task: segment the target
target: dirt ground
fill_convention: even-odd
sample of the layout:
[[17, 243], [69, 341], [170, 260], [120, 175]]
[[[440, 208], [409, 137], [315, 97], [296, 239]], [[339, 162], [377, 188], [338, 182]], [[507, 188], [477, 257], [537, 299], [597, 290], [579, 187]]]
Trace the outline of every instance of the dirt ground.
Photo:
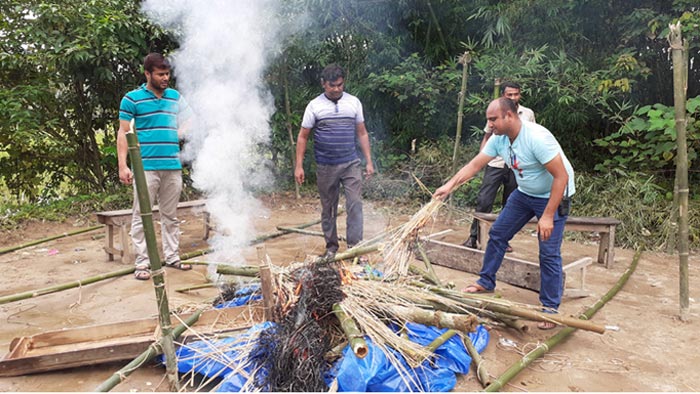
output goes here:
[[[599, 334], [579, 330], [513, 379], [502, 391], [553, 392], [584, 391], [700, 391], [700, 353], [696, 350], [700, 339], [698, 298], [700, 293], [700, 257], [696, 254], [690, 256], [690, 322], [678, 320], [678, 257], [657, 253], [643, 253], [637, 269], [624, 288], [593, 317], [592, 321], [620, 328]], [[151, 282], [138, 281], [128, 275], [65, 291], [0, 305], [0, 354], [6, 353], [13, 338], [54, 330], [156, 316], [155, 296]], [[0, 256], [0, 296], [42, 288], [129, 267], [119, 261], [109, 262], [103, 248], [102, 230], [55, 240]], [[91, 391], [127, 363], [121, 362], [89, 367], [0, 379], [0, 391]], [[532, 321], [525, 335], [502, 329], [491, 329], [491, 341], [483, 354], [489, 374], [497, 377], [525, 353], [555, 332], [538, 330]], [[583, 312], [611, 288], [631, 263], [634, 251], [616, 248], [615, 265], [609, 269], [596, 263], [588, 267], [585, 287], [592, 294], [587, 298], [564, 299], [560, 312], [571, 316]], [[256, 218], [256, 233], [272, 233], [277, 225], [294, 225], [313, 221], [320, 216], [318, 201], [312, 199], [296, 200], [285, 195], [276, 195], [263, 200], [269, 212]], [[216, 289], [204, 289], [183, 293], [173, 291], [182, 287], [207, 282], [206, 266], [197, 266], [190, 272], [166, 270], [166, 285], [171, 308], [204, 302], [216, 296]], [[289, 234], [264, 242], [273, 262], [281, 264], [302, 260], [307, 255], [320, 253], [323, 249], [323, 238], [309, 235]], [[32, 223], [16, 231], [1, 233], [0, 246], [5, 247], [94, 225], [96, 220], [53, 223]], [[369, 238], [390, 226], [401, 224], [414, 212], [376, 203], [365, 202], [365, 238]], [[161, 366], [149, 365], [139, 369], [113, 391], [168, 391]], [[189, 215], [182, 218], [182, 253], [205, 248], [201, 217]], [[447, 220], [443, 218], [424, 230], [426, 234], [448, 229], [454, 230], [440, 240], [456, 243], [463, 241], [469, 229], [465, 220]], [[565, 241], [563, 252], [565, 263], [597, 255], [597, 244]], [[529, 232], [523, 231], [512, 242], [515, 257], [536, 261], [537, 243]], [[537, 304], [537, 293], [500, 283], [497, 290], [508, 300]], [[477, 276], [436, 266], [439, 276], [461, 288], [475, 281]], [[480, 391], [481, 387], [472, 373], [459, 377], [455, 391]], [[243, 251], [248, 264], [256, 262], [255, 246]], [[344, 233], [344, 220], [339, 220], [340, 232]], [[576, 282], [571, 275], [566, 284]], [[320, 231], [319, 224], [309, 229]]]

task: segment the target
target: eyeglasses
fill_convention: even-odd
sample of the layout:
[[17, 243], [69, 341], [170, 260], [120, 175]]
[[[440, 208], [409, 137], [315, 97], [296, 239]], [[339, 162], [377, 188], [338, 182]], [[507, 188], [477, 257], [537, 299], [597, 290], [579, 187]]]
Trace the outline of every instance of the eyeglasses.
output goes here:
[[511, 168], [512, 168], [518, 171], [518, 174], [521, 179], [523, 178], [523, 169], [519, 167], [517, 157], [511, 146], [509, 146], [509, 150], [510, 162]]

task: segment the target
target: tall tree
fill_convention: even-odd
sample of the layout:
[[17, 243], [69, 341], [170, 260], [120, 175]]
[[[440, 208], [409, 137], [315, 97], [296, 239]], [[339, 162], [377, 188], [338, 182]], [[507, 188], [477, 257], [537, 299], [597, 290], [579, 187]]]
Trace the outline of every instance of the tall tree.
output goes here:
[[108, 184], [107, 174], [114, 174], [114, 152], [109, 150], [114, 136], [119, 100], [124, 91], [134, 88], [141, 77], [140, 65], [144, 55], [150, 50], [163, 50], [173, 44], [160, 29], [151, 25], [139, 12], [139, 2], [127, 0], [48, 1], [30, 0], [11, 0], [0, 3], [0, 46], [2, 50], [0, 57], [0, 131], [0, 174], [13, 192], [33, 198], [54, 194], [60, 182], [67, 181], [77, 191], [104, 189]]

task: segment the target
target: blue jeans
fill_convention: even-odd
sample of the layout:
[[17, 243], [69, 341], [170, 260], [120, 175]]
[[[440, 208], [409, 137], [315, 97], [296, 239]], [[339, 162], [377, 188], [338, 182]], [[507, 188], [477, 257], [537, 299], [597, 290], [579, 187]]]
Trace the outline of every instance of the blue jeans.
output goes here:
[[[516, 189], [510, 196], [505, 206], [489, 231], [490, 238], [485, 253], [480, 278], [477, 283], [486, 289], [493, 290], [496, 285], [496, 273], [501, 265], [508, 243], [519, 230], [534, 216], [540, 219], [548, 202], [548, 198], [531, 197]], [[563, 238], [563, 233], [567, 216], [561, 216], [556, 211], [554, 219], [554, 227], [550, 238], [546, 241], [539, 240], [539, 259], [541, 279], [539, 299], [543, 306], [555, 309], [559, 307], [563, 291], [563, 276], [561, 252], [561, 245]]]

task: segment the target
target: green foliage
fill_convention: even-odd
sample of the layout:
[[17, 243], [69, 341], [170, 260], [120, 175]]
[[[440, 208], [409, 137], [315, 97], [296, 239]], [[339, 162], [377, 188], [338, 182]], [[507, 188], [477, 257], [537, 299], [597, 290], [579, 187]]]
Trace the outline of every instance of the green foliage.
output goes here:
[[[655, 172], [662, 171], [672, 174], [675, 170], [675, 162], [677, 146], [676, 139], [675, 116], [674, 108], [659, 103], [645, 106], [636, 110], [633, 116], [627, 120], [620, 130], [604, 138], [594, 140], [595, 144], [607, 150], [612, 156], [596, 166], [596, 170], [606, 171], [612, 168], [633, 169], [637, 171]], [[700, 148], [700, 95], [687, 101], [687, 132], [689, 169], [700, 169], [696, 161], [697, 153]]]
[[[416, 178], [432, 192], [440, 186], [451, 177], [452, 153], [454, 146], [454, 140], [448, 137], [443, 136], [434, 141], [427, 140], [417, 144], [416, 149], [411, 151], [407, 157], [401, 156], [394, 158], [396, 165], [389, 170], [376, 176], [364, 185], [364, 195], [369, 198], [402, 201], [408, 199], [429, 200], [431, 195], [422, 190], [416, 181]], [[481, 177], [477, 177], [471, 181], [463, 185], [453, 193], [452, 197], [458, 206], [473, 206], [476, 202], [476, 197], [481, 184]], [[477, 154], [478, 145], [474, 144], [461, 147], [458, 153], [458, 163], [460, 167], [467, 163], [471, 158]], [[377, 149], [382, 150], [381, 146]]]
[[162, 50], [171, 45], [164, 32], [150, 24], [139, 12], [139, 2], [128, 0], [91, 0], [75, 2], [55, 1], [26, 1], [8, 0], [0, 4], [0, 43], [2, 50], [0, 57], [0, 150], [8, 154], [0, 159], [0, 175], [15, 194], [32, 199], [52, 196], [58, 183], [68, 179], [77, 193], [100, 190], [108, 186], [110, 178], [104, 175], [116, 171], [112, 161], [102, 159], [101, 145], [95, 136], [98, 131], [104, 132], [103, 145], [113, 144], [119, 100], [126, 91], [134, 88], [141, 78], [140, 63], [149, 49]]
[[[623, 222], [616, 229], [616, 243], [624, 247], [633, 248], [643, 245], [649, 249], [659, 249], [663, 248], [671, 228], [670, 221], [673, 197], [668, 195], [667, 188], [658, 184], [659, 179], [654, 176], [639, 172], [627, 172], [619, 174], [594, 175], [586, 173], [576, 173], [577, 191], [572, 200], [572, 215], [581, 216], [600, 216], [615, 217]], [[689, 213], [690, 247], [696, 249], [700, 248], [700, 202], [690, 201]]]
[[418, 55], [414, 53], [394, 68], [380, 73], [372, 73], [368, 75], [366, 85], [372, 87], [374, 95], [367, 95], [366, 106], [375, 119], [379, 117], [384, 125], [388, 125], [391, 131], [387, 138], [390, 145], [405, 153], [409, 148], [412, 140], [435, 139], [447, 133], [453, 133], [456, 117], [457, 101], [461, 80], [461, 72], [453, 66], [441, 66], [429, 68], [424, 65]]

